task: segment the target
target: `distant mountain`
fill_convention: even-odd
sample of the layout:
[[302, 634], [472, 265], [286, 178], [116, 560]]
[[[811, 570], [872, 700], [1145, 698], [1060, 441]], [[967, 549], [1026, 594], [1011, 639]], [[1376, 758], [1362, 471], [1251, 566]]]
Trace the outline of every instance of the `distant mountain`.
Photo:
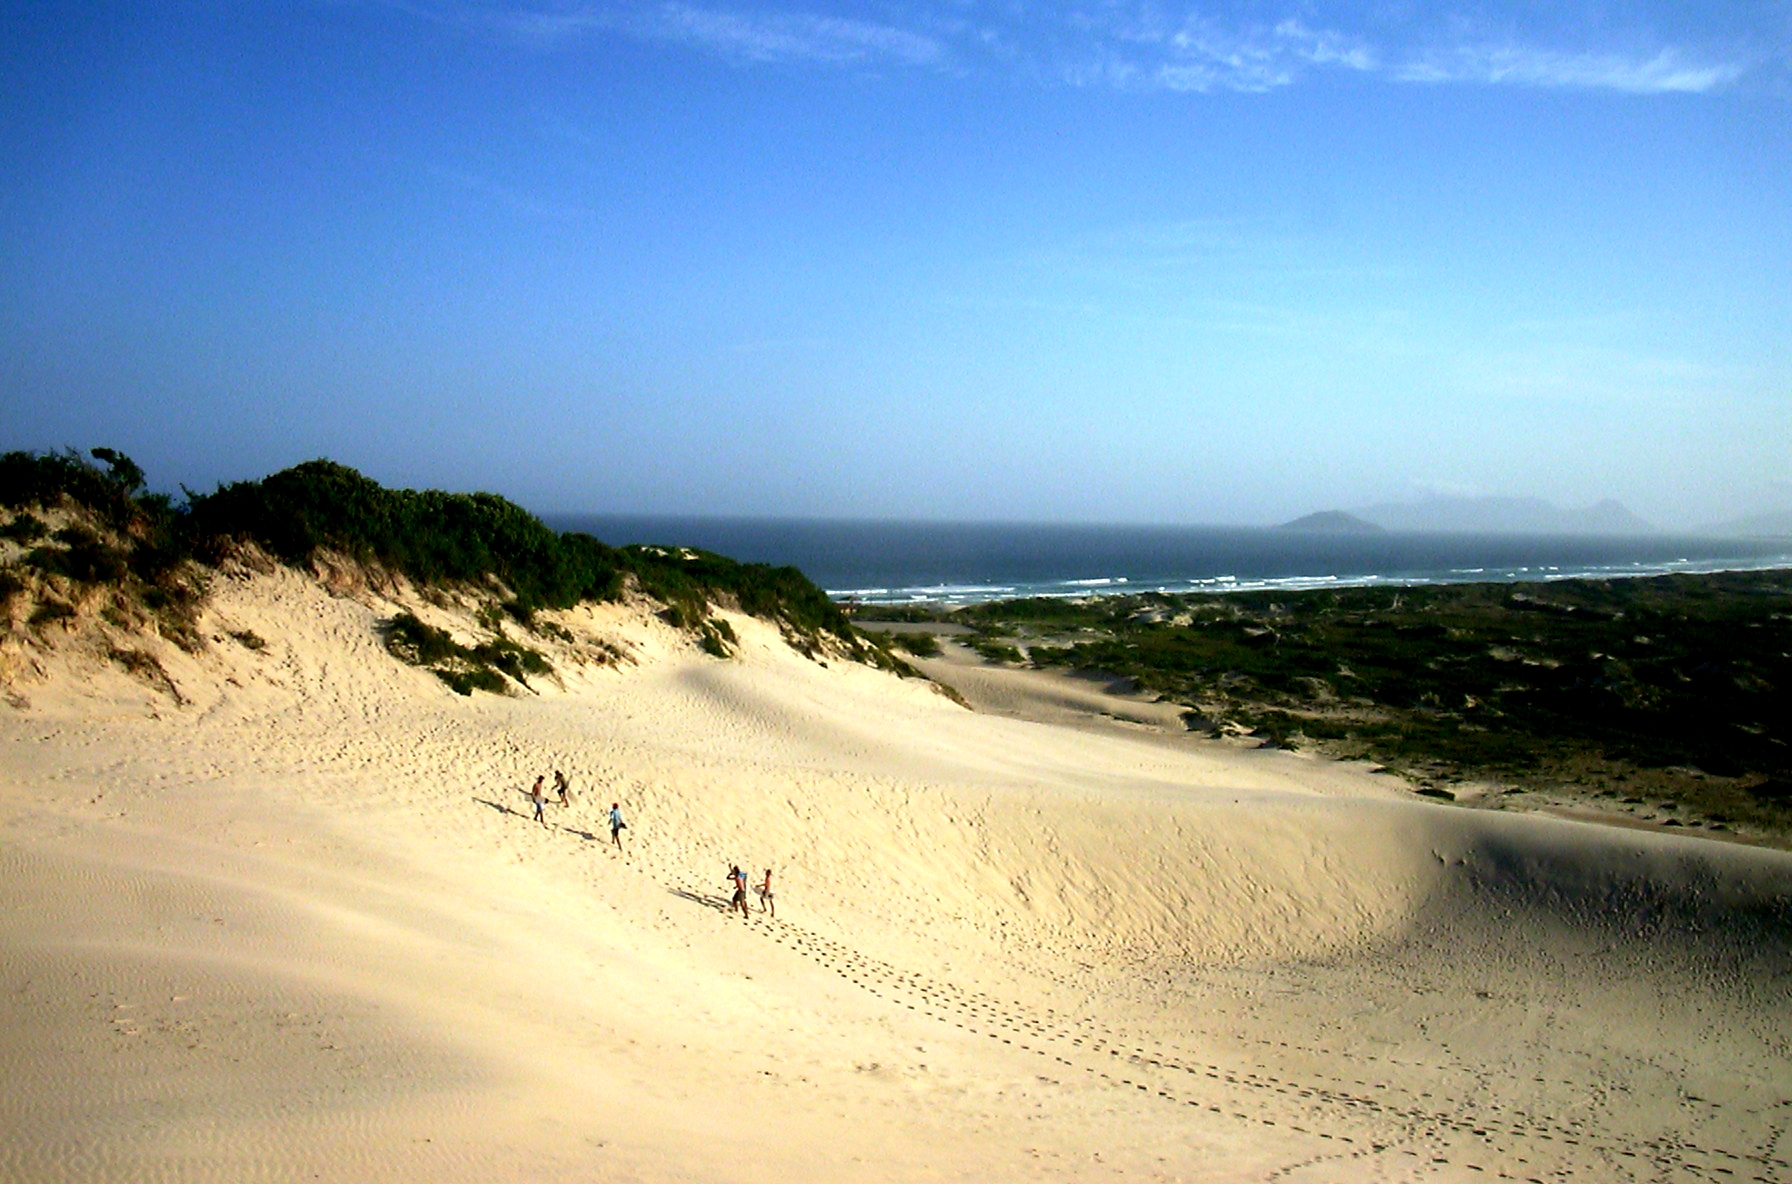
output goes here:
[[1380, 532], [1384, 529], [1374, 523], [1341, 510], [1328, 510], [1309, 514], [1297, 519], [1280, 525], [1277, 529], [1291, 531], [1337, 533], [1351, 533]]
[[1657, 533], [1658, 528], [1637, 516], [1617, 501], [1606, 500], [1582, 509], [1564, 509], [1542, 499], [1518, 497], [1486, 497], [1472, 498], [1436, 497], [1409, 503], [1387, 503], [1356, 510], [1355, 515], [1387, 530], [1487, 533], [1582, 534], [1596, 535]]
[[1792, 537], [1792, 509], [1774, 512], [1758, 514], [1702, 527], [1698, 533], [1729, 537]]

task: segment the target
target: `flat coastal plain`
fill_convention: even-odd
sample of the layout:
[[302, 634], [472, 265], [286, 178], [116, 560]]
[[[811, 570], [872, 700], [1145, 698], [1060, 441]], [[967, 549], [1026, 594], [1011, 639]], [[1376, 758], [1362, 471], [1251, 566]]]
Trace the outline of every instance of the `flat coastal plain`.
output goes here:
[[[847, 660], [803, 658], [762, 622], [731, 614], [740, 652], [718, 661], [635, 604], [551, 614], [573, 640], [540, 641], [557, 671], [516, 695], [462, 697], [385, 653], [376, 626], [403, 606], [452, 627], [450, 611], [361, 592], [335, 595], [287, 570], [217, 579], [197, 655], [162, 646], [147, 660], [118, 661], [119, 640], [7, 643], [0, 755], [0, 1181], [1285, 1181], [1792, 1181], [1792, 856], [1775, 850], [1434, 804], [1366, 767], [1193, 740], [1158, 710], [1072, 678], [935, 663], [973, 706]], [[728, 866], [774, 875], [776, 913], [729, 914]], [[557, 768], [571, 776], [574, 801], [536, 824], [523, 790]], [[617, 851], [604, 818], [614, 800], [630, 823]]]

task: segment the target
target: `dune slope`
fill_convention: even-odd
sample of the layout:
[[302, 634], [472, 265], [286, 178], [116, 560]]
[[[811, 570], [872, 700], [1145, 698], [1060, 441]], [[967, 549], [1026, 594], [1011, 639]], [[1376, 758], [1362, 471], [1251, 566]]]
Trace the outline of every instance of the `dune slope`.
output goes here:
[[[70, 644], [15, 653], [0, 735], [0, 1180], [698, 1179], [1677, 1180], [1792, 1178], [1792, 857], [1776, 852], [1430, 805], [1359, 767], [1169, 739], [1146, 709], [1114, 698], [1116, 720], [1038, 719], [1041, 694], [1076, 715], [1099, 689], [1011, 688], [1009, 713], [968, 712], [919, 682], [794, 654], [766, 626], [735, 616], [741, 655], [723, 662], [626, 604], [560, 614], [568, 629], [630, 655], [622, 665], [580, 664], [553, 650], [560, 673], [518, 696], [463, 698], [384, 654], [373, 626], [395, 606], [282, 571], [219, 582], [201, 655], [158, 650], [161, 679]], [[774, 868], [777, 915], [728, 916], [724, 872]], [[575, 803], [534, 824], [522, 789], [557, 766], [573, 777]], [[618, 852], [602, 820], [612, 800], [630, 819]]]

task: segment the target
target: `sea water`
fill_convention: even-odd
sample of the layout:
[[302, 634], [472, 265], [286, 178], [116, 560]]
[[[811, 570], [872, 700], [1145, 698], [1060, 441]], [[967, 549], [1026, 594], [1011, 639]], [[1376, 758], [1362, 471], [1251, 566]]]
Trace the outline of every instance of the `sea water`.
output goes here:
[[648, 543], [702, 548], [743, 561], [795, 566], [837, 599], [880, 604], [953, 604], [1031, 596], [1065, 597], [1145, 591], [1197, 592], [1623, 577], [1685, 572], [1792, 567], [1792, 540], [1648, 535], [1604, 536], [1449, 534], [1401, 532], [1325, 533], [1268, 528], [861, 521], [548, 515], [543, 520], [557, 529], [583, 531], [613, 545]]

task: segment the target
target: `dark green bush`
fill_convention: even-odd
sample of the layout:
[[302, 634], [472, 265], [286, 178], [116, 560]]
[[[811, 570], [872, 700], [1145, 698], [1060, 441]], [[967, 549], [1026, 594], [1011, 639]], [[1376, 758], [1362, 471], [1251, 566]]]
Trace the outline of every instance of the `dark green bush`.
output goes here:
[[386, 649], [407, 664], [428, 668], [458, 693], [470, 694], [475, 688], [501, 694], [506, 688], [501, 672], [525, 687], [528, 675], [549, 675], [553, 669], [542, 654], [499, 635], [469, 648], [456, 643], [450, 634], [420, 621], [414, 614], [402, 613], [384, 625]]
[[447, 632], [428, 625], [410, 613], [402, 613], [385, 625], [385, 643], [389, 652], [408, 664], [425, 666], [432, 665], [466, 655], [468, 651], [457, 644]]
[[1016, 646], [993, 640], [980, 639], [973, 643], [973, 647], [978, 654], [987, 660], [992, 662], [1018, 664], [1024, 661], [1021, 651]]
[[[556, 533], [523, 509], [496, 495], [387, 489], [345, 465], [316, 459], [258, 480], [229, 483], [206, 495], [187, 491], [187, 505], [178, 510], [166, 496], [145, 493], [142, 468], [116, 450], [98, 448], [90, 461], [73, 452], [0, 454], [0, 507], [17, 511], [74, 503], [94, 512], [124, 543], [111, 542], [83, 528], [72, 528], [43, 543], [38, 518], [20, 512], [5, 528], [9, 537], [35, 546], [25, 559], [32, 567], [84, 583], [117, 584], [134, 578], [170, 604], [190, 604], [198, 592], [183, 585], [182, 567], [195, 554], [216, 564], [239, 543], [253, 543], [286, 563], [303, 564], [325, 549], [404, 575], [425, 588], [451, 582], [507, 591], [479, 616], [483, 625], [501, 638], [503, 616], [535, 631], [538, 611], [617, 597], [630, 576], [642, 592], [666, 605], [664, 617], [676, 627], [701, 631], [703, 644], [724, 649], [736, 643], [731, 631], [711, 620], [711, 607], [724, 601], [780, 625], [791, 642], [812, 655], [826, 633], [857, 654], [862, 650], [838, 607], [795, 568], [741, 563], [706, 551], [655, 547], [612, 548], [584, 533]], [[546, 670], [545, 658], [511, 643], [495, 643], [484, 658], [468, 652], [451, 660], [497, 667], [517, 678]], [[435, 643], [416, 625], [399, 622], [387, 634], [394, 651], [421, 653]]]
[[621, 569], [615, 550], [584, 534], [558, 534], [519, 507], [496, 495], [387, 489], [346, 466], [318, 459], [256, 481], [227, 484], [212, 494], [190, 496], [189, 531], [196, 536], [252, 539], [286, 562], [302, 563], [320, 549], [337, 550], [363, 561], [379, 563], [423, 583], [447, 580], [478, 583], [494, 576], [514, 593], [515, 611], [524, 622], [537, 608], [565, 608], [585, 600], [612, 599], [621, 588]]
[[724, 659], [730, 657], [731, 651], [727, 642], [714, 627], [714, 622], [705, 622], [699, 632], [699, 645], [701, 649], [715, 657]]
[[39, 626], [73, 617], [76, 613], [73, 607], [62, 602], [46, 600], [36, 606], [29, 619], [30, 625]]
[[539, 652], [499, 637], [475, 646], [469, 653], [474, 660], [502, 671], [520, 683], [527, 685], [526, 674], [546, 675], [552, 672], [552, 667]]
[[504, 679], [494, 671], [482, 667], [469, 670], [436, 668], [431, 671], [443, 682], [460, 695], [470, 696], [474, 690], [482, 690], [496, 694], [504, 694], [507, 689]]
[[851, 626], [838, 606], [795, 567], [774, 567], [765, 564], [743, 563], [699, 549], [652, 546], [631, 546], [622, 549], [623, 562], [634, 575], [642, 591], [670, 606], [663, 616], [677, 627], [689, 628], [705, 618], [710, 605], [721, 598], [732, 598], [747, 615], [783, 623], [802, 636], [829, 634], [850, 644], [854, 640]]
[[938, 657], [942, 651], [938, 637], [931, 633], [920, 632], [918, 633], [892, 633], [889, 638], [891, 645], [919, 657]]
[[0, 527], [0, 536], [22, 544], [27, 545], [45, 537], [48, 533], [48, 528], [41, 520], [29, 513], [22, 512], [5, 525]]
[[118, 583], [129, 570], [129, 556], [125, 551], [108, 545], [90, 530], [81, 526], [72, 526], [53, 532], [51, 539], [62, 546], [45, 545], [34, 549], [26, 555], [24, 562], [46, 573], [60, 575], [78, 582], [91, 584]]
[[0, 454], [0, 509], [52, 508], [66, 500], [89, 509], [114, 529], [128, 532], [141, 539], [170, 530], [174, 516], [168, 499], [143, 495], [143, 470], [121, 452], [99, 447], [90, 453], [106, 465], [104, 471], [73, 450], [40, 454], [17, 451]]

